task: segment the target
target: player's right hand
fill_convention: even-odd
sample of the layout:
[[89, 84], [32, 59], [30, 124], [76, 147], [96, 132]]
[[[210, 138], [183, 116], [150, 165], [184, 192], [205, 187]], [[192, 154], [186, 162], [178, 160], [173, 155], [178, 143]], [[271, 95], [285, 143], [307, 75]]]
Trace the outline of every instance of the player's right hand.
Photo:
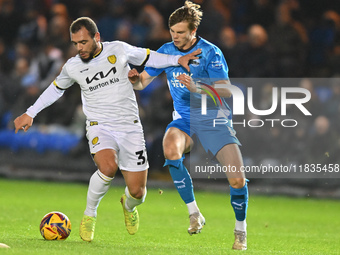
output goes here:
[[15, 128], [15, 132], [16, 134], [19, 130], [23, 129], [25, 133], [32, 125], [33, 123], [33, 118], [28, 115], [25, 113], [15, 119], [14, 122]]
[[185, 68], [188, 72], [190, 72], [189, 61], [195, 59], [199, 59], [199, 57], [197, 55], [201, 54], [202, 50], [200, 49], [198, 49], [193, 52], [183, 56], [179, 58], [178, 63], [179, 64]]
[[137, 82], [139, 79], [139, 75], [140, 75], [138, 71], [135, 69], [133, 69], [128, 72], [128, 77], [129, 81], [133, 84]]

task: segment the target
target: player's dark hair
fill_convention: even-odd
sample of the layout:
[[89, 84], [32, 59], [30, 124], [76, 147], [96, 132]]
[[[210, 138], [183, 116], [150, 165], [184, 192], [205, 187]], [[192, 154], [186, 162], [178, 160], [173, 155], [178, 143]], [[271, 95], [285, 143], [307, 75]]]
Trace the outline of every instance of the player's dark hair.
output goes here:
[[169, 28], [178, 23], [185, 21], [189, 23], [189, 28], [191, 31], [198, 27], [201, 21], [203, 14], [203, 13], [200, 9], [199, 11], [200, 5], [192, 3], [191, 1], [185, 1], [185, 5], [177, 9], [170, 15], [168, 24]]
[[97, 26], [93, 20], [87, 17], [81, 17], [72, 22], [72, 23], [70, 27], [70, 33], [74, 33], [73, 34], [77, 32], [83, 27], [85, 27], [88, 31], [90, 36], [93, 38], [98, 31], [98, 30]]

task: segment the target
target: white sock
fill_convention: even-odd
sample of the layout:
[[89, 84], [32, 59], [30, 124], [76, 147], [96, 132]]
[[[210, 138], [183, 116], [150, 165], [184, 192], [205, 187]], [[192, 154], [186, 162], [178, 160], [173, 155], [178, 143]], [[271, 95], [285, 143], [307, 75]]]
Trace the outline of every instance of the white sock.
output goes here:
[[236, 220], [235, 226], [235, 230], [244, 231], [246, 231], [247, 226], [246, 221], [247, 220], [241, 221]]
[[187, 204], [186, 204], [188, 208], [189, 215], [190, 215], [196, 212], [199, 212], [199, 209], [197, 205], [195, 199], [194, 201]]
[[88, 216], [95, 217], [97, 216], [97, 209], [101, 200], [107, 192], [110, 186], [110, 182], [114, 179], [106, 176], [98, 170], [91, 176], [89, 183], [88, 191], [87, 196], [87, 203], [86, 208], [84, 214]]
[[145, 198], [147, 193], [147, 189], [145, 187], [145, 192], [142, 198], [141, 199], [137, 199], [131, 196], [129, 192], [127, 185], [125, 189], [125, 194], [127, 198], [126, 200], [125, 207], [129, 212], [132, 212], [136, 206], [140, 205], [141, 204], [145, 201]]

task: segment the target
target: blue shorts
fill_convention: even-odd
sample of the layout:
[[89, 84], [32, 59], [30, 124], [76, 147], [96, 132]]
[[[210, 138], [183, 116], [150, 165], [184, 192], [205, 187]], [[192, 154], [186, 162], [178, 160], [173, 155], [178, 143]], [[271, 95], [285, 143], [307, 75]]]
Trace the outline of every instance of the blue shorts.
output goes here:
[[191, 137], [196, 136], [210, 157], [215, 157], [219, 150], [221, 150], [225, 145], [230, 144], [236, 144], [241, 145], [239, 141], [236, 136], [236, 132], [233, 128], [230, 122], [225, 119], [219, 119], [220, 121], [216, 121], [214, 126], [214, 120], [208, 120], [200, 121], [196, 123], [189, 123], [191, 122], [181, 118], [172, 121], [167, 127], [166, 130], [167, 130], [171, 127], [175, 127], [186, 133]]

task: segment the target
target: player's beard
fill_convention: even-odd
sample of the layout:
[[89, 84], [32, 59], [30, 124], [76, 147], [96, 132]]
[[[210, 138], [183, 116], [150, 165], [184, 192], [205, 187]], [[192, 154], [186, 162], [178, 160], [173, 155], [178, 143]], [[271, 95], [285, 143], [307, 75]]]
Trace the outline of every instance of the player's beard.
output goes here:
[[91, 59], [93, 59], [94, 56], [96, 51], [98, 48], [98, 46], [96, 42], [95, 41], [95, 40], [92, 41], [94, 42], [89, 53], [89, 57], [88, 58], [84, 58], [80, 57], [81, 59], [84, 63], [88, 63]]

